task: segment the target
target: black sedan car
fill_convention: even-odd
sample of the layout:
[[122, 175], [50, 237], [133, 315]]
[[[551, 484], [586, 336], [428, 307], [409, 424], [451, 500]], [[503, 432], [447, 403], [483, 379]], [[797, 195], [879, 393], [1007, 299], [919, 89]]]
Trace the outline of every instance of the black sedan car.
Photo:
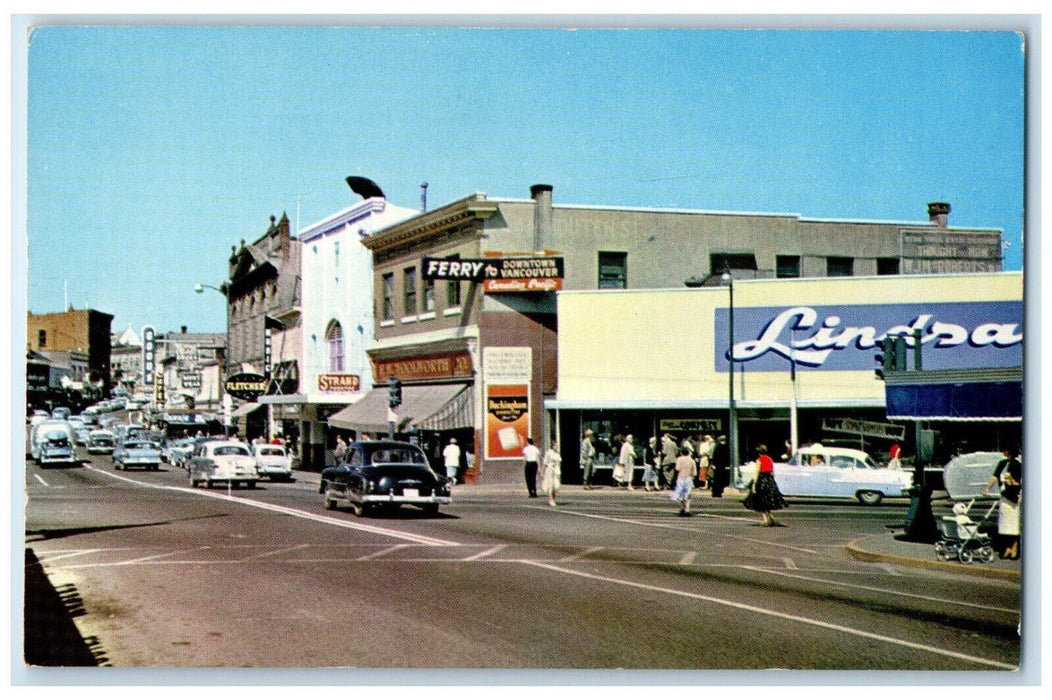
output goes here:
[[404, 503], [419, 507], [429, 514], [437, 514], [440, 504], [449, 504], [451, 500], [450, 483], [431, 469], [423, 451], [415, 445], [396, 441], [365, 441], [352, 443], [342, 464], [324, 469], [321, 476], [319, 493], [323, 494], [326, 509], [333, 509], [342, 503], [350, 506], [356, 515], [361, 516], [374, 507], [396, 508]]

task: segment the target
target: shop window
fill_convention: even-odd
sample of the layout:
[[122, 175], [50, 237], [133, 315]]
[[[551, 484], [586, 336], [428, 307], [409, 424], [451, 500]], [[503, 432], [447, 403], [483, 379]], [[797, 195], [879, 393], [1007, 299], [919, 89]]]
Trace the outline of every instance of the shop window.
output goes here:
[[900, 262], [898, 258], [879, 258], [877, 261], [877, 275], [898, 275], [900, 270]]
[[394, 286], [393, 273], [386, 273], [382, 275], [382, 309], [381, 320], [393, 320], [393, 302]]
[[847, 257], [841, 257], [831, 256], [827, 258], [827, 276], [833, 277], [853, 276], [853, 258]]
[[329, 360], [329, 372], [342, 372], [344, 368], [344, 351], [342, 325], [337, 321], [334, 320], [330, 322], [326, 332], [326, 340], [328, 348]]
[[403, 312], [406, 316], [415, 315], [417, 312], [417, 286], [416, 281], [417, 271], [415, 267], [410, 267], [403, 270]]
[[627, 289], [627, 252], [604, 252], [600, 251], [598, 255], [598, 289]]
[[800, 256], [786, 256], [780, 255], [776, 257], [776, 274], [777, 278], [800, 278]]

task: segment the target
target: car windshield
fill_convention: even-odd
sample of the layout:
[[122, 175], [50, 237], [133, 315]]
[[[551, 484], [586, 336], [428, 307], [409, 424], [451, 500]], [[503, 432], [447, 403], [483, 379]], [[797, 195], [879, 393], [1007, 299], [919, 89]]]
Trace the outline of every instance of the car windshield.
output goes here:
[[264, 447], [259, 449], [259, 454], [267, 456], [284, 456], [284, 452], [282, 448], [278, 447]]
[[68, 440], [67, 434], [61, 431], [50, 431], [45, 434], [45, 439], [51, 442], [63, 442]]
[[213, 454], [216, 456], [247, 455], [248, 455], [248, 451], [243, 447], [230, 445], [232, 446], [219, 446], [213, 449]]
[[404, 447], [396, 446], [379, 446], [371, 453], [371, 464], [415, 464], [425, 466], [429, 463], [423, 453], [418, 449], [408, 446]]
[[131, 442], [125, 443], [125, 449], [149, 449], [153, 446], [148, 442], [139, 441], [135, 442]]

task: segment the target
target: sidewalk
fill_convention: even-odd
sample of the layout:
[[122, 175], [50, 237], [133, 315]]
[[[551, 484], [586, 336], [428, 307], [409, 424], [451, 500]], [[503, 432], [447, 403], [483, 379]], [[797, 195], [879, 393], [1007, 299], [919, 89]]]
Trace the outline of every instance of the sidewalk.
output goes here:
[[[936, 555], [933, 544], [904, 541], [896, 538], [902, 531], [890, 529], [885, 533], [859, 537], [845, 544], [846, 551], [857, 560], [871, 562], [883, 562], [923, 568], [940, 569], [966, 575], [1021, 581], [1021, 560], [1003, 560], [997, 557], [991, 563], [975, 562], [967, 564], [956, 560], [946, 561]], [[506, 493], [510, 495], [522, 492], [524, 488], [520, 483], [508, 483], [487, 484], [459, 484], [454, 489], [454, 499], [457, 493]], [[729, 487], [725, 493], [725, 498], [732, 499], [742, 494]], [[583, 488], [578, 485], [563, 486], [563, 491], [579, 491]], [[622, 492], [611, 487], [602, 487], [613, 494]]]

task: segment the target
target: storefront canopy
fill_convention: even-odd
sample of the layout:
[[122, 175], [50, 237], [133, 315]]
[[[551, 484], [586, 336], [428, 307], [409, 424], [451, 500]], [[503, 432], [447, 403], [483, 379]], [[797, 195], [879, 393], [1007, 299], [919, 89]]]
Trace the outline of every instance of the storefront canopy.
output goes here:
[[[473, 391], [471, 385], [470, 384], [402, 385], [402, 404], [395, 411], [398, 418], [397, 431], [402, 432], [414, 428], [428, 430], [449, 430], [474, 426], [474, 412]], [[368, 392], [361, 400], [328, 417], [328, 426], [362, 432], [382, 433], [388, 430], [388, 388], [378, 387]]]
[[890, 420], [1013, 421], [1021, 420], [1023, 412], [1023, 387], [1021, 367], [1003, 370], [979, 370], [951, 372], [906, 372], [888, 380], [886, 387], [886, 413]]
[[240, 406], [233, 411], [232, 412], [230, 417], [234, 419], [246, 416], [251, 413], [263, 407], [262, 404], [254, 402], [248, 402]]

